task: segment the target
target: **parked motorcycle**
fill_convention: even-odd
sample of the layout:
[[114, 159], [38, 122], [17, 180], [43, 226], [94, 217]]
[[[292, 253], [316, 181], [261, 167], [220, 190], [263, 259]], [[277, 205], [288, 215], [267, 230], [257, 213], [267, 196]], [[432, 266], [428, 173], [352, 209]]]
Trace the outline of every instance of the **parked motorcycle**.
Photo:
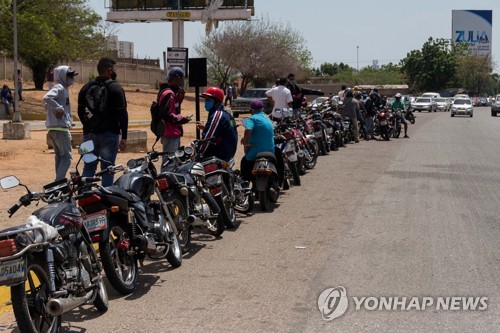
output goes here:
[[[154, 149], [143, 157], [129, 160], [126, 167], [119, 165], [111, 166], [96, 174], [124, 172], [110, 187], [103, 187], [96, 183], [92, 184], [93, 189], [85, 188], [80, 189], [81, 193], [78, 197], [78, 204], [87, 214], [84, 219], [85, 223], [88, 227], [94, 241], [98, 243], [103, 266], [110, 284], [119, 292], [123, 294], [128, 294], [134, 291], [138, 275], [137, 261], [142, 262], [146, 255], [153, 259], [159, 259], [166, 258], [173, 267], [179, 267], [182, 263], [182, 250], [178, 235], [189, 238], [185, 232], [178, 232], [170, 208], [161, 196], [160, 186], [156, 180], [157, 172], [154, 163], [163, 153], [155, 152]], [[88, 154], [87, 163], [98, 157]], [[156, 192], [158, 199], [151, 198]]]
[[406, 120], [407, 120], [412, 124], [416, 123], [415, 122], [415, 119], [416, 117], [411, 109], [411, 108], [406, 109], [408, 110], [403, 111], [404, 116]]
[[191, 146], [181, 147], [173, 154], [167, 156], [167, 159], [163, 166], [165, 171], [158, 175], [158, 180], [164, 184], [161, 188], [160, 192], [162, 197], [178, 212], [178, 218], [175, 219], [176, 225], [179, 230], [187, 230], [191, 231], [195, 228], [199, 231], [208, 233], [215, 236], [219, 236], [225, 231], [225, 224], [218, 217], [220, 210], [218, 203], [212, 195], [206, 183], [206, 174], [204, 166], [196, 160], [195, 142]]
[[0, 180], [1, 188], [7, 189], [19, 186], [25, 187], [27, 191], [8, 211], [10, 218], [21, 206], [27, 206], [34, 202], [44, 201], [47, 205], [34, 211], [27, 224], [0, 231], [0, 285], [11, 287], [11, 298], [14, 313], [20, 332], [59, 332], [63, 314], [83, 304], [93, 304], [102, 314], [108, 310], [108, 297], [101, 273], [102, 267], [87, 230], [83, 222], [81, 212], [72, 200], [71, 182], [63, 179], [44, 186], [44, 193], [32, 192], [14, 176], [7, 176]]
[[259, 202], [260, 207], [262, 211], [269, 211], [271, 208], [271, 204], [276, 203], [279, 197], [279, 176], [276, 167], [277, 160], [276, 157], [273, 153], [264, 152], [258, 154], [253, 168], [252, 173], [255, 178], [255, 187]]

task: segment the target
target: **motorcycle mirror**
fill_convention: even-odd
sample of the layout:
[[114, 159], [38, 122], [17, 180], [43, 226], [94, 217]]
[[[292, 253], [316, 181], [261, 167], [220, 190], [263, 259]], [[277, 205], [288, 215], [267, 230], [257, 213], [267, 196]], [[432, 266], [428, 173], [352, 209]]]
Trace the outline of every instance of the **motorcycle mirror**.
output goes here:
[[84, 155], [93, 151], [94, 149], [94, 145], [92, 140], [90, 140], [82, 143], [79, 147], [78, 153], [81, 155]]
[[0, 184], [3, 189], [9, 189], [17, 186], [20, 185], [20, 182], [18, 178], [14, 176], [7, 176], [0, 179]]
[[98, 158], [97, 156], [91, 153], [86, 153], [88, 154], [83, 155], [82, 160], [86, 163], [91, 163], [97, 160]]

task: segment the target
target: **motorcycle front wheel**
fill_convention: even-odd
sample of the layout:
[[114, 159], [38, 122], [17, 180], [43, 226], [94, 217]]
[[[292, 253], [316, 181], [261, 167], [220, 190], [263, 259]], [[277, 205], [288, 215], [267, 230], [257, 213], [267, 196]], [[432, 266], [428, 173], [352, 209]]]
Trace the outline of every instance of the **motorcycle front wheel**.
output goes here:
[[45, 311], [47, 303], [49, 299], [49, 280], [45, 269], [45, 265], [44, 261], [38, 258], [29, 258], [27, 268], [27, 279], [24, 283], [11, 287], [11, 297], [13, 309], [19, 330], [22, 332], [36, 333], [41, 332], [54, 333], [60, 331], [61, 321], [61, 316], [52, 316]]
[[185, 206], [185, 200], [182, 196], [177, 193], [174, 193], [166, 200], [170, 202], [169, 208], [178, 232], [178, 238], [183, 253], [187, 252], [189, 249], [191, 238], [191, 227], [186, 224], [187, 214], [187, 210]]
[[304, 161], [304, 164], [307, 169], [312, 169], [315, 167], [317, 160], [319, 149], [318, 141], [315, 139], [311, 139], [307, 142], [307, 146], [306, 149], [308, 149], [309, 154], [309, 158]]
[[176, 268], [181, 266], [183, 257], [182, 256], [182, 251], [178, 236], [174, 231], [172, 226], [171, 226], [169, 221], [166, 221], [166, 226], [169, 239], [171, 243], [167, 252], [166, 257], [168, 261], [172, 266], [172, 267]]
[[[219, 236], [224, 232], [225, 228], [225, 225], [218, 217], [214, 219], [210, 219], [211, 226], [207, 227], [209, 233], [214, 236], [218, 237]], [[201, 202], [208, 205], [211, 211], [212, 216], [214, 211], [218, 211], [218, 214], [220, 214], [220, 211], [216, 201], [210, 193], [203, 193], [202, 196]]]
[[115, 290], [124, 295], [130, 294], [134, 291], [138, 276], [138, 272], [137, 261], [133, 255], [129, 254], [129, 247], [132, 241], [127, 230], [117, 223], [111, 222], [110, 224], [109, 239], [105, 240], [99, 242], [99, 249], [104, 270], [109, 281]]
[[220, 209], [219, 217], [219, 223], [224, 223], [226, 227], [230, 229], [235, 228], [237, 223], [236, 220], [236, 216], [234, 207], [231, 201], [230, 194], [225, 184], [222, 184], [222, 190], [220, 195], [215, 198]]

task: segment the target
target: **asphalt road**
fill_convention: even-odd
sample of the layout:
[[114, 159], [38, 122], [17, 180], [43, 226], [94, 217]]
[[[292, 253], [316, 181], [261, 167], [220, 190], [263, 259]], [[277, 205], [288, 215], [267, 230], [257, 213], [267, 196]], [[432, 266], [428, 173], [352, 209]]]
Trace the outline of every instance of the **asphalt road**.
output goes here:
[[[272, 213], [257, 213], [250, 217], [240, 217], [241, 225], [236, 231], [226, 231], [221, 239], [201, 236], [195, 237], [195, 250], [186, 256], [181, 268], [173, 270], [164, 262], [146, 262], [136, 293], [123, 298], [109, 288], [111, 300], [109, 312], [100, 316], [88, 306], [64, 316], [67, 332], [337, 332], [494, 332], [500, 327], [499, 291], [500, 261], [500, 219], [499, 215], [500, 191], [500, 118], [491, 118], [488, 108], [476, 108], [474, 118], [462, 117], [451, 118], [448, 113], [417, 113], [417, 124], [410, 126], [410, 139], [395, 139], [390, 142], [360, 142], [320, 158], [317, 167], [303, 178], [301, 187], [292, 188], [280, 198], [278, 208]], [[346, 289], [347, 311], [338, 318], [328, 321], [322, 319], [317, 300], [322, 291], [333, 286]], [[397, 297], [404, 304], [378, 310], [377, 301]], [[481, 303], [476, 310], [463, 310], [462, 296]], [[447, 310], [436, 308], [436, 302], [446, 302], [446, 296], [450, 301]], [[332, 310], [339, 312], [343, 303], [329, 303]], [[360, 297], [371, 300], [357, 307]], [[424, 296], [429, 306], [422, 310]]]

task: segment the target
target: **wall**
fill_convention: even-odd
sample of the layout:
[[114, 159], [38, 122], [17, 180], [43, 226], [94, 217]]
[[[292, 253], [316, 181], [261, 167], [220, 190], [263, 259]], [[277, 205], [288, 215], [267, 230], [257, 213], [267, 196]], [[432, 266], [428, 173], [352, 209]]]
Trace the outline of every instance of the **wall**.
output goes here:
[[[155, 87], [157, 87], [158, 82], [162, 80], [164, 76], [160, 67], [158, 66], [150, 66], [138, 64], [118, 63], [115, 66], [119, 81], [124, 84], [145, 85]], [[76, 82], [83, 83], [97, 76], [97, 61], [85, 60], [81, 61], [71, 61], [60, 64], [68, 65], [73, 69], [79, 73], [79, 75], [75, 77]], [[4, 56], [0, 56], [0, 81], [7, 80], [12, 81], [14, 74], [14, 64], [13, 59]], [[30, 69], [21, 63], [19, 65], [24, 80], [32, 81], [32, 74]]]

